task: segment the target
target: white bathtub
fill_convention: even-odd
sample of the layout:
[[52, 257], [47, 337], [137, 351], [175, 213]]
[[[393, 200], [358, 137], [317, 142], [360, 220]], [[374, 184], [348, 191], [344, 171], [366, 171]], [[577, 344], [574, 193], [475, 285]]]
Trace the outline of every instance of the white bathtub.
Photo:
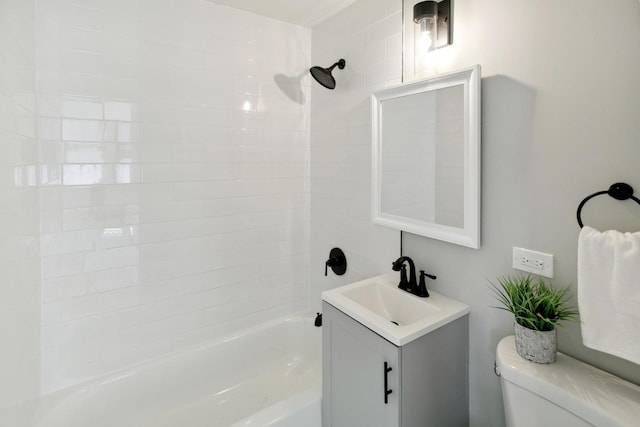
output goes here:
[[321, 369], [321, 330], [313, 326], [312, 317], [287, 317], [212, 343], [158, 359], [45, 398], [41, 402], [35, 427], [231, 427], [251, 426], [292, 427], [320, 427]]

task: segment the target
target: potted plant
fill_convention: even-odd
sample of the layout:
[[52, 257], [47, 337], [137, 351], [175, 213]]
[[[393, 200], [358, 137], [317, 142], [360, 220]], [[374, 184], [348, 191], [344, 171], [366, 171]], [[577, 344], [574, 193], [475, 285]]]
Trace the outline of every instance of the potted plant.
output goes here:
[[506, 276], [498, 279], [498, 285], [492, 284], [496, 297], [503, 307], [495, 307], [512, 313], [515, 318], [515, 337], [516, 349], [519, 355], [528, 360], [538, 363], [551, 363], [555, 361], [557, 345], [555, 325], [564, 320], [575, 320], [578, 314], [577, 310], [568, 304], [568, 287], [555, 289], [547, 285], [541, 278], [535, 279], [528, 275], [526, 276]]

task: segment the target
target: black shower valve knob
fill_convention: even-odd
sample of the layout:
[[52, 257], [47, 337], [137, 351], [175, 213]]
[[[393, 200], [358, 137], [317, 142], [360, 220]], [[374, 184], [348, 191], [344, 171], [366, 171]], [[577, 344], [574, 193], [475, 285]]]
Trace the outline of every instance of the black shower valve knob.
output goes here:
[[338, 248], [334, 248], [330, 251], [329, 258], [325, 263], [325, 277], [328, 273], [329, 266], [336, 275], [343, 275], [346, 271], [347, 263], [346, 258], [342, 250]]
[[333, 267], [337, 265], [339, 261], [338, 260], [337, 258], [331, 258], [325, 262], [325, 276], [329, 275], [328, 274], [328, 267]]

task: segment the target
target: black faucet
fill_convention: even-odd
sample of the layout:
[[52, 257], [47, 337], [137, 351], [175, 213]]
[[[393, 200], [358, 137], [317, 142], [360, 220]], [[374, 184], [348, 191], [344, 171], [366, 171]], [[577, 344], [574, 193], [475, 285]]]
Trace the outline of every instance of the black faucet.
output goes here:
[[[412, 259], [406, 256], [402, 256], [392, 263], [392, 270], [401, 272], [401, 278], [398, 287], [399, 288], [420, 297], [430, 297], [426, 285], [426, 277], [428, 277], [435, 280], [437, 276], [426, 273], [424, 270], [420, 270], [420, 279], [419, 284], [416, 279], [416, 274], [415, 265]], [[405, 262], [409, 263], [409, 280], [407, 277]]]
[[[418, 285], [416, 279], [416, 272], [414, 263], [412, 259], [407, 256], [402, 256], [392, 263], [392, 269], [395, 271], [401, 271], [401, 278], [400, 282], [398, 286], [401, 289], [411, 293], [415, 293]], [[405, 261], [409, 264], [410, 271], [409, 275], [409, 279], [407, 280]]]

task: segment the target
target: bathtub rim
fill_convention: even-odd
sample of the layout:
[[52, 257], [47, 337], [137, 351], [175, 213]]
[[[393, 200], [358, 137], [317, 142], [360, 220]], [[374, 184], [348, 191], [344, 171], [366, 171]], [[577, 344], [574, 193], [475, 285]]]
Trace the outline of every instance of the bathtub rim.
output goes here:
[[228, 427], [267, 427], [283, 420], [282, 414], [289, 414], [306, 409], [312, 406], [316, 406], [319, 416], [321, 413], [321, 406], [322, 386], [321, 383], [299, 392], [289, 397], [259, 411], [246, 418], [232, 424]]
[[[31, 399], [28, 403], [36, 408], [33, 417], [33, 425], [38, 427], [46, 420], [46, 416], [59, 404], [75, 395], [83, 394], [88, 389], [101, 386], [134, 375], [141, 370], [149, 370], [175, 359], [194, 353], [205, 351], [228, 342], [232, 342], [242, 338], [277, 326], [282, 324], [296, 322], [308, 324], [310, 328], [317, 328], [313, 325], [315, 314], [310, 310], [300, 310], [254, 325], [213, 338], [207, 341], [183, 347], [121, 368], [92, 379]], [[247, 420], [271, 407], [266, 407], [243, 420]], [[295, 395], [280, 402], [274, 403], [273, 407], [285, 402]], [[26, 401], [19, 405], [27, 404]]]

